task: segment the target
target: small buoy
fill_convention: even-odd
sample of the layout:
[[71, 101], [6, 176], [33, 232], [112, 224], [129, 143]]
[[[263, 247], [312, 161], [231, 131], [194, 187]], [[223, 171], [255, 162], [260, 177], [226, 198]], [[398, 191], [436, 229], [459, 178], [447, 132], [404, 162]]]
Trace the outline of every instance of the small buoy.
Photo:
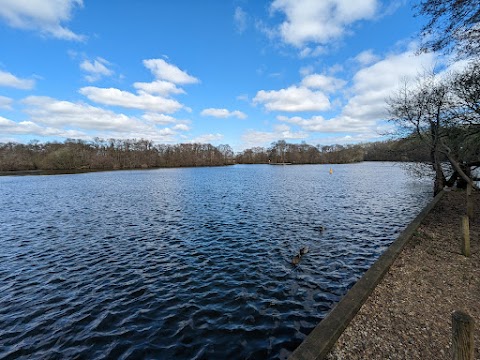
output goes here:
[[300, 249], [300, 255], [303, 255], [309, 252], [309, 248], [310, 247], [306, 246]]
[[294, 256], [292, 260], [292, 264], [295, 266], [299, 264], [301, 257], [301, 255], [299, 254], [295, 256]]
[[333, 174], [333, 170], [334, 169], [330, 168], [329, 173], [332, 174]]

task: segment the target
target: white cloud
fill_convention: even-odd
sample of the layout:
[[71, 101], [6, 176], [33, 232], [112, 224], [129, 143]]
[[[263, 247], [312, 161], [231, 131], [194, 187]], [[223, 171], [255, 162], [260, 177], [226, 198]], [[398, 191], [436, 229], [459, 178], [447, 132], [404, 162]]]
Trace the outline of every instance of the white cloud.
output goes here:
[[258, 131], [250, 129], [245, 132], [241, 137], [242, 141], [242, 148], [249, 148], [257, 146], [264, 146], [268, 145], [274, 141], [281, 139], [277, 133], [271, 132], [266, 132]]
[[[138, 90], [136, 94], [131, 92], [114, 88], [102, 88], [90, 86], [81, 88], [79, 92], [90, 100], [100, 104], [142, 110], [151, 113], [163, 114], [173, 113], [181, 109], [188, 112], [192, 110], [170, 97], [174, 94], [185, 94], [184, 90], [176, 86], [176, 84], [198, 83], [198, 79], [191, 76], [177, 67], [168, 63], [162, 59], [151, 59], [149, 60], [144, 60], [143, 64], [150, 69], [157, 79], [152, 82], [136, 82], [132, 85]], [[102, 65], [107, 64], [106, 60], [101, 59], [96, 63], [86, 62], [82, 63], [82, 69], [100, 74], [107, 74], [108, 68], [103, 69]], [[161, 121], [165, 121], [164, 117]]]
[[0, 117], [0, 132], [4, 134], [17, 135], [27, 135], [31, 134], [41, 136], [57, 136], [67, 138], [83, 138], [86, 134], [82, 132], [77, 130], [67, 130], [59, 129], [51, 127], [42, 127], [35, 123], [31, 121], [27, 121], [15, 122], [6, 118]]
[[80, 41], [84, 40], [84, 36], [75, 33], [62, 24], [69, 21], [75, 8], [83, 6], [83, 0], [2, 0], [0, 6], [0, 17], [10, 26], [15, 28], [39, 31], [41, 34], [61, 39]]
[[306, 76], [302, 81], [302, 85], [308, 88], [313, 89], [319, 89], [327, 93], [331, 93], [341, 89], [346, 85], [346, 81], [341, 79], [321, 74], [312, 74]]
[[209, 116], [213, 117], [222, 118], [236, 117], [239, 119], [243, 119], [248, 118], [246, 114], [238, 110], [232, 111], [225, 109], [212, 108], [209, 108], [202, 110], [201, 115], [204, 116]]
[[28, 107], [26, 111], [35, 122], [52, 126], [59, 127], [67, 126], [83, 129], [108, 130], [123, 131], [127, 132], [132, 131], [141, 127], [141, 123], [136, 119], [122, 114], [118, 114], [111, 111], [92, 106], [87, 104], [75, 103], [67, 101], [63, 101], [48, 97], [35, 96], [31, 96], [21, 101]]
[[268, 146], [273, 142], [278, 140], [299, 139], [305, 139], [309, 135], [304, 132], [292, 132], [289, 126], [283, 124], [275, 125], [272, 132], [261, 131], [257, 131], [252, 129], [246, 131], [241, 137], [242, 141], [242, 148], [250, 148], [256, 146]]
[[13, 142], [11, 143], [16, 143], [20, 142], [17, 138], [13, 137], [5, 137], [0, 135], [0, 143], [8, 143]]
[[12, 74], [8, 72], [5, 72], [0, 70], [0, 86], [11, 87], [19, 89], [27, 90], [32, 89], [35, 85], [35, 81], [31, 79], [23, 79], [19, 78]]
[[114, 88], [83, 87], [78, 92], [95, 102], [106, 105], [117, 106], [128, 108], [138, 109], [152, 112], [169, 113], [175, 112], [181, 109], [184, 106], [175, 100], [151, 95], [147, 93], [141, 93], [137, 95], [132, 93]]
[[172, 94], [185, 94], [185, 91], [183, 89], [179, 88], [173, 83], [166, 81], [161, 80], [157, 80], [149, 83], [141, 82], [136, 82], [132, 85], [138, 90], [149, 94], [165, 96], [166, 98]]
[[88, 74], [85, 75], [85, 79], [90, 82], [94, 82], [100, 80], [103, 76], [107, 77], [113, 75], [113, 71], [107, 67], [111, 64], [106, 60], [100, 57], [98, 57], [92, 61], [85, 60], [80, 64], [80, 68]]
[[249, 98], [248, 94], [240, 94], [242, 95], [238, 95], [236, 98], [237, 100], [242, 101], [247, 101], [248, 103], [249, 99]]
[[149, 122], [155, 123], [158, 124], [165, 124], [176, 123], [177, 121], [178, 120], [173, 117], [168, 115], [156, 113], [147, 113], [143, 115], [142, 114], [142, 118]]
[[28, 130], [26, 125], [24, 121], [20, 126], [20, 124], [6, 118], [0, 116], [0, 128], [2, 131], [2, 133], [17, 134], [22, 134], [29, 131]]
[[343, 0], [275, 0], [271, 5], [271, 12], [282, 12], [285, 16], [285, 21], [279, 26], [277, 30], [284, 42], [301, 48], [306, 43], [326, 44], [333, 40], [341, 38], [348, 30], [350, 25], [360, 20], [371, 19], [375, 16], [379, 6], [377, 0], [358, 0], [354, 2]]
[[234, 17], [234, 21], [235, 27], [237, 32], [241, 34], [242, 33], [246, 30], [247, 24], [247, 14], [241, 7], [237, 7], [235, 10]]
[[187, 124], [191, 122], [188, 120], [179, 120], [169, 115], [162, 114], [156, 113], [147, 113], [140, 117], [148, 123], [152, 123], [156, 125], [165, 125], [169, 124], [174, 125], [172, 128], [174, 130], [185, 131], [189, 131], [190, 127]]
[[314, 72], [314, 68], [313, 65], [307, 65], [309, 66], [304, 66], [299, 69], [299, 71], [300, 75], [304, 76], [304, 77], [313, 73]]
[[272, 128], [274, 129], [274, 133], [278, 135], [282, 139], [303, 139], [307, 137], [309, 135], [304, 132], [293, 132], [290, 127], [284, 124], [278, 124], [280, 125], [276, 125]]
[[362, 66], [366, 66], [378, 61], [379, 57], [373, 53], [374, 52], [370, 49], [362, 52], [357, 55], [354, 59]]
[[[341, 143], [341, 139], [353, 142], [357, 139], [374, 139], [388, 130], [383, 121], [388, 118], [386, 101], [404, 80], [413, 79], [421, 72], [432, 67], [435, 61], [435, 56], [431, 53], [416, 55], [414, 49], [398, 54], [390, 54], [383, 59], [361, 69], [353, 76], [352, 85], [346, 93], [350, 96], [346, 100], [346, 104], [339, 115], [328, 119], [321, 116], [313, 116], [307, 119], [297, 116], [292, 117], [278, 116], [277, 120], [299, 128], [310, 133], [323, 133], [354, 134], [358, 134], [351, 138], [341, 137], [332, 138], [329, 140]], [[344, 83], [336, 82], [337, 79], [317, 74], [313, 74], [304, 78], [301, 84], [313, 87], [319, 87], [328, 92], [341, 87]]]
[[325, 137], [318, 139], [312, 139], [312, 144], [319, 144], [328, 145], [339, 144], [341, 145], [358, 143], [376, 141], [382, 139], [383, 135], [376, 133], [359, 133], [361, 134], [347, 135], [339, 136]]
[[309, 119], [305, 119], [301, 117], [293, 117], [289, 118], [284, 116], [279, 116], [277, 120], [298, 126], [304, 130], [310, 132], [333, 133], [354, 133], [371, 132], [373, 126], [375, 128], [376, 120], [368, 121], [344, 117], [327, 120], [321, 116], [314, 116]]
[[317, 57], [326, 53], [327, 51], [328, 50], [324, 47], [322, 46], [318, 46], [314, 48], [308, 47], [306, 47], [301, 50], [299, 54], [300, 58], [315, 57]]
[[4, 96], [0, 96], [0, 109], [2, 109], [11, 110], [12, 108], [13, 99]]
[[435, 61], [435, 55], [431, 53], [425, 53], [420, 55], [416, 55], [414, 50], [410, 50], [399, 54], [392, 54], [381, 60], [373, 64], [358, 71], [353, 77], [352, 96], [344, 108], [341, 116], [347, 118], [358, 119], [367, 121], [385, 119], [387, 116], [387, 112], [385, 100], [394, 93], [404, 80], [413, 79], [427, 69], [431, 69], [434, 65]]
[[203, 144], [210, 143], [214, 143], [219, 141], [223, 139], [224, 136], [221, 134], [217, 133], [213, 133], [211, 134], [207, 134], [201, 135], [197, 137], [190, 140], [189, 142], [192, 143], [199, 143]]
[[184, 131], [189, 131], [190, 129], [190, 127], [188, 125], [184, 124], [178, 124], [173, 127], [173, 130]]
[[459, 60], [454, 58], [452, 54], [450, 56], [444, 59], [441, 60], [443, 60], [443, 64], [442, 64], [444, 67], [442, 71], [438, 74], [440, 79], [447, 78], [452, 75], [450, 74], [456, 73], [460, 73], [466, 70], [467, 67], [472, 64], [472, 59], [461, 59]]
[[7, 119], [2, 118], [0, 122], [0, 132], [7, 134], [29, 134], [37, 136], [54, 136], [68, 138], [91, 139], [95, 137], [124, 139], [129, 138], [143, 138], [158, 142], [175, 142], [179, 131], [187, 131], [186, 124], [176, 124], [171, 128], [158, 128], [157, 124], [146, 121], [141, 118], [133, 117], [96, 107], [87, 104], [64, 101], [48, 97], [31, 96], [21, 101], [26, 107], [25, 113], [30, 116], [30, 120], [17, 123]]
[[330, 101], [324, 93], [319, 91], [313, 91], [305, 87], [290, 86], [286, 89], [266, 91], [262, 90], [258, 92], [253, 100], [253, 104], [262, 104], [267, 111], [301, 112], [302, 111], [320, 111], [330, 109]]
[[162, 59], [148, 59], [143, 61], [144, 66], [150, 70], [158, 80], [165, 80], [175, 84], [190, 84], [199, 83], [198, 79], [190, 75], [186, 72], [181, 70], [176, 66], [168, 63]]

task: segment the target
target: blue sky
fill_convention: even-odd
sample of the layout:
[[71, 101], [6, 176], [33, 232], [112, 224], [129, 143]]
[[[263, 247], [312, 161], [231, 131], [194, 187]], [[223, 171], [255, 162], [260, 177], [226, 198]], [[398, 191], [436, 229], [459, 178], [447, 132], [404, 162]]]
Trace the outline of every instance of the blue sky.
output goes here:
[[159, 143], [202, 142], [231, 145], [236, 151], [255, 146], [266, 146], [277, 140], [314, 144], [354, 143], [379, 140], [389, 129], [385, 100], [402, 82], [447, 60], [432, 53], [417, 55], [418, 42], [416, 37], [424, 19], [415, 17], [408, 1], [348, 0], [180, 0], [104, 1], [82, 0], [0, 0], [0, 142], [12, 141], [25, 142], [35, 139], [42, 141], [103, 138], [144, 138]]

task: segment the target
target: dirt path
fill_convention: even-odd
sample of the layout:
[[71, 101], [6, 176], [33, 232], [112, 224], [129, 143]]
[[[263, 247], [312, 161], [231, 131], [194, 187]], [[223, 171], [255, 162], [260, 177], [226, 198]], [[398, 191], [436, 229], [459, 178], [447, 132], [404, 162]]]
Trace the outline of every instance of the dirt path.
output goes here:
[[460, 252], [461, 226], [461, 215], [465, 215], [466, 193], [461, 191], [447, 193], [425, 219], [383, 279], [338, 340], [327, 359], [451, 359], [451, 313], [456, 310], [465, 311], [475, 319], [475, 358], [480, 360], [480, 193], [474, 193], [474, 220], [470, 222], [471, 246], [471, 257], [465, 258]]

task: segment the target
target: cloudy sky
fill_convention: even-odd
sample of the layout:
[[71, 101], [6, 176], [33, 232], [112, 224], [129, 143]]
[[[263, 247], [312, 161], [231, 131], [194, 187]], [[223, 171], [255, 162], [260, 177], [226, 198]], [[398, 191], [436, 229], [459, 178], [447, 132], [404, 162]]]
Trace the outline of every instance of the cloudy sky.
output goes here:
[[93, 138], [147, 138], [157, 143], [208, 142], [214, 144], [229, 144], [237, 151], [254, 146], [266, 146], [279, 139], [312, 144], [355, 143], [380, 139], [388, 130], [385, 99], [406, 79], [446, 61], [433, 54], [417, 55], [417, 32], [425, 20], [415, 16], [408, 1], [391, 0], [177, 0], [173, 1], [141, 0], [96, 1], [92, 0], [0, 0], [0, 142], [12, 141], [27, 142], [33, 139], [48, 141], [70, 138], [89, 140]]

